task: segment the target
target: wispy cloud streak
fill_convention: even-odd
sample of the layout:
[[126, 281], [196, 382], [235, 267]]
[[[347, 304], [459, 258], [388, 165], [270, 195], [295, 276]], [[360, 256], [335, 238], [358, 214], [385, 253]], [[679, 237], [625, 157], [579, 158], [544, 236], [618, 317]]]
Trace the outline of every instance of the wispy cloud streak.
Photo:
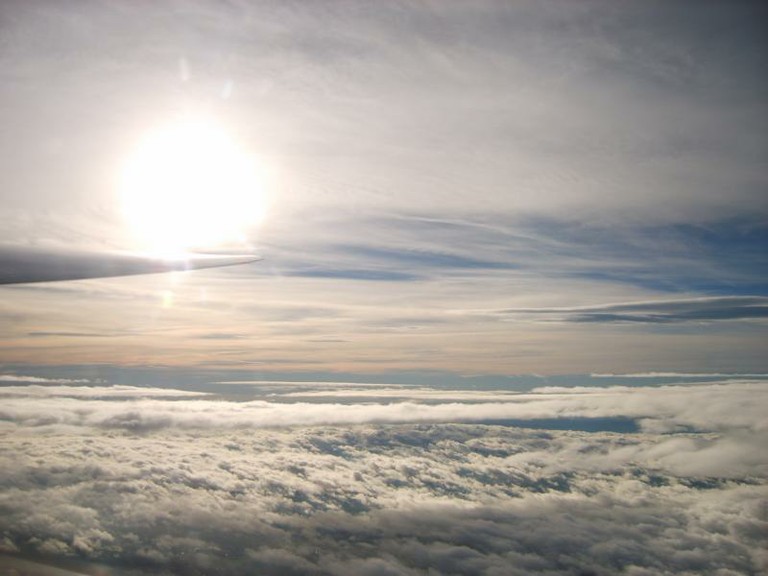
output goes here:
[[735, 296], [635, 302], [576, 307], [532, 308], [514, 308], [489, 312], [500, 317], [519, 315], [529, 315], [542, 316], [549, 321], [556, 321], [582, 323], [607, 323], [618, 322], [655, 324], [660, 323], [720, 321], [768, 318], [768, 297], [755, 296], [751, 297]]

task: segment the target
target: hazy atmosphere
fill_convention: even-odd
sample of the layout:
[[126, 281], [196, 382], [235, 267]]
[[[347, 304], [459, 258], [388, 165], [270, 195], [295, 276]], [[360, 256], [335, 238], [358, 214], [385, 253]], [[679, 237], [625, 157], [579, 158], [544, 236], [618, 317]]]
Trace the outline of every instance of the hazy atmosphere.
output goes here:
[[768, 569], [768, 385], [767, 6], [760, 1], [236, 1], [94, 2], [3, 2], [0, 6], [0, 246], [4, 250], [127, 252], [165, 257], [189, 251], [261, 255], [262, 261], [225, 268], [140, 276], [0, 286], [0, 574], [78, 574], [555, 575], [761, 574]]

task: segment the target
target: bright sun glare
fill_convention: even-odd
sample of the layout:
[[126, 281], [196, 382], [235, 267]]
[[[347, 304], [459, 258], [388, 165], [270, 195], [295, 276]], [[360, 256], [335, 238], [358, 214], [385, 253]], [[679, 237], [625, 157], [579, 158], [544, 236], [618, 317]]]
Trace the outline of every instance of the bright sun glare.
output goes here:
[[120, 178], [120, 195], [123, 214], [141, 248], [158, 253], [173, 253], [193, 249], [215, 248], [224, 244], [241, 243], [250, 229], [262, 220], [265, 212], [267, 181], [266, 169], [257, 159], [240, 148], [221, 127], [213, 123], [184, 121], [154, 130], [145, 136], [126, 161]]

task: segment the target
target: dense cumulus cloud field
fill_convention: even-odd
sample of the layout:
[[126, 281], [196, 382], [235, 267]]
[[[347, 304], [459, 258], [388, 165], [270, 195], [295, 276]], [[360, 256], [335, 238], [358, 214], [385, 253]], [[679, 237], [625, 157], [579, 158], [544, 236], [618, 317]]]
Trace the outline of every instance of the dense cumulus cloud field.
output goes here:
[[[413, 575], [418, 574], [635, 574], [759, 574], [768, 567], [765, 549], [768, 520], [766, 390], [763, 382], [743, 380], [656, 388], [545, 388], [522, 394], [466, 392], [418, 389], [412, 398], [393, 398], [396, 387], [360, 387], [351, 401], [348, 388], [319, 385], [326, 398], [312, 402], [286, 394], [282, 399], [235, 402], [220, 397], [125, 386], [7, 386], [0, 389], [3, 400], [0, 445], [0, 544], [6, 563], [20, 557], [67, 566], [97, 562], [112, 573]], [[608, 425], [595, 432], [537, 429], [500, 424], [533, 422], [546, 412], [567, 422], [600, 417]], [[619, 416], [638, 422], [634, 432], [611, 432], [611, 421]]]

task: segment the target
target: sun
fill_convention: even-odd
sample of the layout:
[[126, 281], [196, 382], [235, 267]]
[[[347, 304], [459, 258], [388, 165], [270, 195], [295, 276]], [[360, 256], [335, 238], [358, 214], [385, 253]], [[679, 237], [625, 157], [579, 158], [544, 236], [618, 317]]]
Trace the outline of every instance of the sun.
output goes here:
[[184, 120], [148, 132], [126, 159], [120, 174], [119, 191], [122, 213], [137, 244], [144, 250], [166, 254], [198, 249], [212, 249], [226, 244], [241, 243], [248, 234], [265, 217], [268, 176], [264, 163], [238, 146], [225, 130], [215, 122]]

